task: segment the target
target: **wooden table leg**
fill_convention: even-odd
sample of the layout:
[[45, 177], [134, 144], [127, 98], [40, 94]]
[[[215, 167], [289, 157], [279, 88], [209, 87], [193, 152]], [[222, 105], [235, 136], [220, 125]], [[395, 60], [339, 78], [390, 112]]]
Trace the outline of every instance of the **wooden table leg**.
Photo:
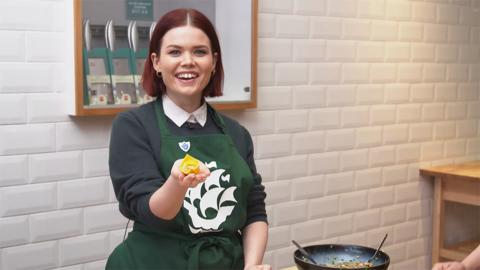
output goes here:
[[442, 196], [442, 187], [443, 185], [441, 177], [435, 177], [434, 192], [434, 197], [433, 218], [432, 216], [433, 222], [433, 227], [432, 250], [432, 265], [440, 261], [440, 249], [442, 248], [443, 244], [444, 209], [444, 202]]

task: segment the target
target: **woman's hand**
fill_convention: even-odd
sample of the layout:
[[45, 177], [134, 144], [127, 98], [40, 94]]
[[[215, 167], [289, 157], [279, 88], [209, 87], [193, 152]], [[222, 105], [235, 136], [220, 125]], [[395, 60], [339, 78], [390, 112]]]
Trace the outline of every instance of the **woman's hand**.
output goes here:
[[458, 262], [446, 262], [442, 263], [436, 263], [432, 269], [433, 270], [467, 270], [467, 269], [462, 263]]
[[264, 265], [255, 265], [245, 266], [244, 270], [270, 270], [272, 269], [270, 265], [266, 264], [262, 264]]
[[210, 175], [210, 171], [209, 170], [205, 165], [206, 164], [200, 163], [199, 173], [195, 174], [191, 173], [187, 175], [185, 175], [179, 170], [181, 162], [182, 164], [183, 159], [179, 159], [174, 162], [174, 163], [171, 170], [171, 176], [173, 176], [183, 188], [192, 188], [196, 186], [200, 183], [205, 181], [208, 176]]

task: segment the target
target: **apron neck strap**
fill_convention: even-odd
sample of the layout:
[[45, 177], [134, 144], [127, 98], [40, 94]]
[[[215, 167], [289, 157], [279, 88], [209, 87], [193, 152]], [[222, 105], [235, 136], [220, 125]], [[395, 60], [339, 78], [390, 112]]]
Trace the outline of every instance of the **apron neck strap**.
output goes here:
[[161, 136], [170, 136], [171, 134], [169, 129], [167, 126], [167, 122], [165, 114], [163, 108], [162, 100], [163, 99], [159, 98], [155, 101], [153, 102], [157, 103], [154, 105], [157, 121], [159, 128], [161, 132]]
[[217, 125], [222, 131], [223, 133], [227, 138], [227, 139], [232, 146], [234, 146], [235, 145], [232, 138], [228, 132], [224, 121], [223, 119], [217, 111], [207, 103], [207, 107], [209, 111], [213, 117], [212, 117]]
[[224, 134], [227, 134], [226, 129], [226, 127], [223, 119], [211, 105], [207, 103], [207, 109], [210, 114], [211, 114], [214, 121], [217, 126], [221, 129]]

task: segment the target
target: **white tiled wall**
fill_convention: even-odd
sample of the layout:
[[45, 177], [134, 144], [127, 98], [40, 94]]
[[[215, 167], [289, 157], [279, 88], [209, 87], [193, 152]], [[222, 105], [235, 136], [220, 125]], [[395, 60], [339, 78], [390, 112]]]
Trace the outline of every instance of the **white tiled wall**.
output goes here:
[[[277, 269], [293, 265], [291, 240], [295, 239], [303, 244], [339, 242], [375, 246], [386, 231], [390, 235], [384, 250], [392, 256], [392, 270], [424, 270], [430, 268], [431, 212], [432, 185], [418, 176], [418, 166], [463, 161], [480, 157], [480, 1], [472, 0], [411, 1], [407, 0], [259, 0], [258, 109], [239, 112], [227, 112], [251, 130], [255, 145], [258, 170], [262, 173], [268, 194], [268, 211], [270, 223], [270, 239], [265, 260]], [[86, 118], [69, 118], [65, 101], [72, 89], [70, 79], [71, 61], [68, 52], [72, 30], [68, 21], [71, 4], [69, 0], [9, 0], [0, 2], [0, 154], [0, 269], [71, 269], [80, 270], [103, 269], [107, 255], [122, 238], [125, 220], [118, 212], [108, 174], [108, 139], [112, 117]]]

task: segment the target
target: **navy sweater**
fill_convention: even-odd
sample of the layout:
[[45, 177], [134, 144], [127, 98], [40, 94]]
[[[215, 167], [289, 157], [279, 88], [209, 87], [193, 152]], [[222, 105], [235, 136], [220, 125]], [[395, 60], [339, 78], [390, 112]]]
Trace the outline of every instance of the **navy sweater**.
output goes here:
[[[113, 122], [110, 141], [109, 164], [110, 174], [113, 186], [119, 205], [120, 211], [125, 217], [151, 226], [160, 228], [168, 226], [169, 221], [163, 220], [155, 216], [151, 211], [148, 203], [151, 195], [162, 185], [165, 180], [162, 176], [159, 169], [160, 160], [161, 138], [155, 113], [154, 106], [157, 100], [119, 114]], [[248, 165], [254, 177], [254, 184], [248, 196], [247, 213], [247, 220], [245, 226], [256, 221], [262, 221], [267, 222], [267, 217], [265, 209], [265, 200], [266, 194], [259, 175], [256, 171], [253, 155], [253, 144], [250, 135], [247, 130], [236, 121], [224, 115], [220, 114], [224, 121], [229, 135], [231, 136], [238, 151]], [[204, 127], [196, 129], [184, 127], [178, 127], [167, 117], [168, 126], [173, 135], [193, 135], [222, 133], [209, 113]]]

